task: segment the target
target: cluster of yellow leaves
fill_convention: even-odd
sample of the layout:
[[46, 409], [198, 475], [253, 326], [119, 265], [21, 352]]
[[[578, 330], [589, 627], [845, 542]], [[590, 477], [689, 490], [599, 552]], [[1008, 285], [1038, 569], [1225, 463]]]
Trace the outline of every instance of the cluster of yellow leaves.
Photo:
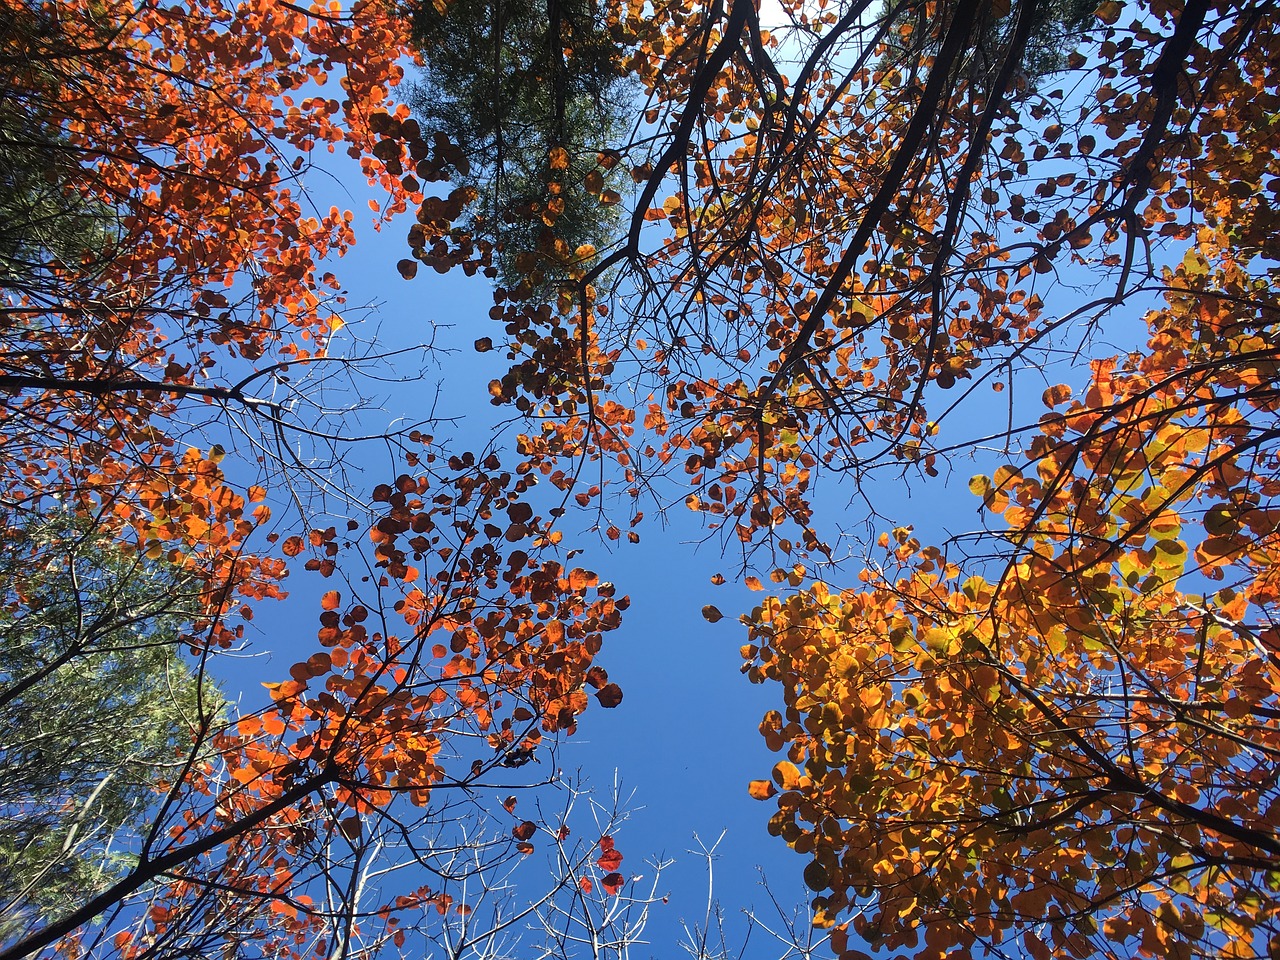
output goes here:
[[[1220, 38], [1236, 52], [1224, 62], [1213, 45], [1194, 48], [1193, 67], [1209, 77], [1204, 110], [1176, 114], [1198, 134], [1170, 147], [1140, 218], [1151, 233], [1185, 241], [1185, 255], [1159, 276], [1164, 303], [1146, 315], [1147, 342], [1126, 356], [1095, 360], [1083, 390], [1052, 386], [1024, 460], [970, 480], [988, 530], [940, 548], [922, 548], [906, 528], [881, 537], [884, 561], [866, 566], [859, 589], [839, 591], [820, 583], [790, 596], [769, 598], [751, 614], [745, 669], [752, 681], [780, 683], [786, 708], [766, 714], [760, 732], [785, 758], [750, 793], [778, 804], [769, 829], [806, 857], [818, 923], [835, 927], [833, 942], [853, 958], [853, 938], [927, 958], [1009, 948], [1034, 956], [1272, 957], [1280, 947], [1280, 785], [1275, 772], [1280, 750], [1280, 425], [1275, 385], [1280, 309], [1271, 203], [1280, 169], [1266, 145], [1280, 101], [1266, 34], [1234, 20]], [[1136, 76], [1154, 36], [1137, 19], [1102, 46], [1103, 76]], [[1138, 98], [1108, 86], [1100, 91], [1101, 115], [1115, 140], [1148, 122]], [[1039, 227], [1040, 238], [1086, 248], [1091, 239], [1071, 232], [1092, 213], [1088, 208]], [[1107, 148], [1121, 160], [1139, 148], [1138, 137]], [[1099, 183], [1091, 199], [1097, 212], [1114, 184]], [[1202, 218], [1196, 225], [1179, 213], [1192, 205]], [[1010, 140], [1006, 159], [1027, 166]], [[1026, 224], [1027, 206], [1008, 210]]]
[[[1168, 307], [1150, 313], [1148, 348], [1118, 361], [1097, 362], [1081, 399], [1066, 403], [1071, 391], [1053, 387], [1027, 462], [970, 481], [986, 516], [999, 523], [992, 554], [950, 563], [938, 548], [922, 548], [904, 528], [882, 538], [886, 561], [863, 572], [863, 588], [838, 593], [821, 584], [785, 599], [771, 598], [751, 614], [750, 679], [781, 683], [787, 709], [767, 715], [760, 732], [788, 757], [773, 770], [780, 795], [770, 829], [814, 861], [807, 873], [823, 923], [868, 903], [851, 928], [874, 943], [915, 946], [920, 957], [1022, 937], [1032, 955], [1266, 955], [1280, 944], [1275, 876], [1280, 868], [1280, 635], [1275, 628], [1280, 598], [1280, 424], [1269, 367], [1277, 334], [1274, 290], [1227, 261], [1211, 272], [1192, 256], [1169, 276]], [[1267, 320], [1223, 316], [1221, 304], [1248, 298]], [[762, 799], [774, 795], [773, 784], [760, 780], [751, 791]]]

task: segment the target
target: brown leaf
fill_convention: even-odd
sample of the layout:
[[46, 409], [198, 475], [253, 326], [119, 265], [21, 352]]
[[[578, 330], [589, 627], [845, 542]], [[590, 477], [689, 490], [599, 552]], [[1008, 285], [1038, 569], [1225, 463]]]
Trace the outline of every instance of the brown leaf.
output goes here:
[[602, 707], [609, 708], [617, 707], [623, 701], [623, 693], [620, 687], [615, 683], [609, 683], [598, 691], [595, 695]]

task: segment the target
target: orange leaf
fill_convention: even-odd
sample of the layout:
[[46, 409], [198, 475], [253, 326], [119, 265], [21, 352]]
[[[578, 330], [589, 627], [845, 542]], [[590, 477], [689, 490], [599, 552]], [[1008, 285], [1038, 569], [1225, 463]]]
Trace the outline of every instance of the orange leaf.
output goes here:
[[238, 731], [241, 736], [250, 737], [257, 733], [262, 728], [262, 724], [259, 718], [255, 716], [241, 718], [237, 724]]
[[1072, 392], [1070, 387], [1063, 384], [1059, 384], [1048, 388], [1043, 392], [1042, 399], [1046, 407], [1053, 408], [1067, 402], [1071, 398]]
[[579, 568], [575, 568], [568, 575], [570, 589], [575, 592], [579, 592], [589, 587], [595, 586], [598, 582], [598, 577], [595, 573]]
[[785, 790], [794, 790], [798, 785], [800, 774], [798, 769], [793, 763], [786, 761], [781, 761], [773, 768], [773, 780]]

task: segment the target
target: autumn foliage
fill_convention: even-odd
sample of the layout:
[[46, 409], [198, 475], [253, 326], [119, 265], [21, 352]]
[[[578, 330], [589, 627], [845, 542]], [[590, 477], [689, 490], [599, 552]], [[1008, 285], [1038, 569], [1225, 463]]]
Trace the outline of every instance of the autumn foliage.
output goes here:
[[[73, 908], [5, 936], [6, 958], [51, 950], [132, 957], [259, 950], [274, 955], [403, 947], [407, 934], [430, 941], [477, 909], [454, 888], [534, 849], [527, 841], [479, 839], [481, 808], [451, 802], [535, 758], [544, 735], [571, 732], [592, 699], [616, 707], [622, 691], [593, 660], [627, 602], [593, 573], [567, 563], [545, 507], [527, 502], [534, 480], [503, 469], [497, 453], [451, 453], [418, 429], [387, 435], [409, 471], [356, 496], [373, 505], [342, 532], [321, 522], [307, 492], [327, 487], [289, 445], [322, 429], [294, 414], [324, 387], [316, 372], [359, 362], [328, 351], [343, 322], [340, 282], [329, 267], [355, 240], [351, 210], [314, 210], [302, 184], [319, 150], [347, 152], [383, 199], [370, 202], [379, 223], [423, 202], [421, 182], [442, 179], [461, 156], [445, 139], [426, 144], [392, 94], [412, 53], [405, 19], [381, 4], [252, 3], [8, 3], [3, 12], [4, 148], [28, 220], [6, 225], [0, 353], [4, 521], [18, 531], [25, 518], [67, 509], [124, 553], [167, 567], [197, 588], [183, 644], [206, 680], [221, 650], [239, 650], [256, 602], [280, 596], [288, 569], [335, 581], [323, 596], [312, 654], [265, 683], [271, 706], [229, 718], [205, 700], [158, 779], [154, 806], [119, 839], [127, 864]], [[92, 628], [28, 676], [6, 677], [6, 697], [104, 653]], [[258, 453], [256, 483], [231, 479], [227, 448], [206, 438], [227, 435]], [[555, 835], [570, 883], [595, 875], [596, 867], [565, 829]], [[61, 563], [56, 542], [26, 559], [35, 569]], [[578, 910], [618, 893], [623, 881], [607, 879], [596, 899], [578, 895]], [[398, 889], [377, 879], [412, 867], [418, 879]], [[69, 228], [53, 240], [41, 222], [50, 208]]]
[[[562, 538], [585, 527], [609, 545], [640, 540], [645, 515], [683, 502], [738, 560], [744, 587], [777, 586], [745, 618], [744, 673], [779, 696], [759, 730], [781, 760], [748, 789], [773, 807], [768, 828], [804, 857], [815, 922], [845, 960], [861, 956], [1262, 957], [1279, 952], [1280, 482], [1276, 11], [1260, 0], [936, 0], [752, 3], [608, 2], [548, 8], [512, 61], [530, 115], [480, 125], [475, 158], [445, 132], [469, 121], [455, 102], [418, 121], [396, 92], [413, 57], [426, 64], [454, 27], [487, 44], [506, 5], [456, 1], [417, 11], [388, 4], [7, 2], [0, 139], [33, 146], [60, 222], [91, 225], [1, 244], [5, 298], [0, 323], [0, 498], [14, 515], [66, 506], [120, 544], [200, 582], [202, 607], [186, 641], [203, 662], [242, 639], [231, 618], [280, 593], [289, 569], [327, 579], [313, 652], [267, 684], [271, 704], [228, 722], [204, 717], [137, 843], [138, 864], [107, 891], [10, 947], [5, 959], [52, 948], [137, 958], [255, 948], [274, 955], [418, 948], [475, 908], [447, 885], [366, 884], [375, 850], [442, 877], [485, 874], [493, 862], [451, 833], [474, 794], [549, 751], [592, 705], [618, 706], [623, 691], [594, 660], [628, 604], [611, 583], [574, 564]], [[396, 463], [345, 530], [298, 494], [313, 479], [288, 442], [325, 433], [296, 412], [329, 371], [356, 363], [332, 349], [346, 309], [332, 262], [355, 242], [355, 213], [311, 209], [302, 183], [319, 148], [348, 153], [376, 195], [372, 213], [407, 237], [398, 273], [416, 285], [453, 270], [498, 281], [477, 350], [496, 362], [487, 397], [514, 426], [471, 454], [423, 426], [387, 435]], [[581, 909], [629, 894], [610, 826], [578, 843], [565, 823], [538, 822], [503, 802], [502, 857], [549, 844]], [[594, 90], [626, 82], [637, 123], [579, 123]], [[495, 89], [484, 62], [438, 54], [436, 84]], [[882, 480], [959, 507], [944, 516], [880, 499]], [[212, 431], [232, 429], [258, 460], [246, 483]], [[851, 507], [817, 495], [819, 477], [848, 481]]]
[[[747, 676], [779, 685], [782, 703], [760, 730], [787, 757], [751, 793], [779, 805], [770, 828], [808, 858], [817, 923], [837, 926], [838, 942], [933, 956], [1016, 948], [1035, 956], [1266, 956], [1277, 950], [1275, 741], [1280, 643], [1275, 635], [1276, 327], [1274, 12], [1266, 4], [1106, 2], [1085, 14], [1077, 49], [1046, 50], [1054, 18], [1075, 17], [1063, 5], [974, 3], [784, 5], [781, 27], [766, 29], [755, 5], [625, 7], [617, 15], [657, 138], [621, 152], [638, 185], [630, 229], [553, 312], [506, 301], [496, 312], [520, 361], [492, 392], [548, 419], [523, 444], [541, 456], [613, 458], [633, 498], [678, 479], [687, 504], [751, 557], [791, 555], [772, 580], [796, 591], [766, 600], [748, 616]], [[972, 455], [991, 463], [969, 483], [981, 523], [926, 548], [907, 526], [882, 534], [851, 589], [803, 585], [804, 570], [840, 552], [811, 495], [818, 473], [898, 472], [930, 488]], [[595, 279], [612, 269], [636, 280], [605, 309], [593, 300]], [[1047, 413], [1029, 411], [1027, 387], [1044, 370], [1039, 386]], [[584, 507], [606, 493], [572, 488]]]
[[413, 193], [375, 157], [370, 117], [390, 107], [389, 90], [403, 75], [395, 53], [402, 45], [396, 20], [363, 3], [348, 14], [283, 4], [10, 3], [4, 9], [5, 135], [10, 143], [32, 140], [39, 156], [53, 155], [54, 186], [101, 224], [80, 249], [50, 257], [32, 227], [26, 269], [7, 264], [0, 381], [5, 391], [6, 498], [24, 509], [40, 509], [45, 497], [77, 502], [141, 541], [144, 549], [203, 566], [215, 591], [229, 581], [255, 593], [267, 592], [283, 567], [244, 548], [245, 539], [268, 517], [264, 487], [231, 489], [214, 456], [198, 455], [167, 423], [215, 420], [228, 412], [270, 424], [287, 417], [285, 406], [263, 396], [296, 363], [324, 356], [326, 340], [341, 323], [338, 280], [323, 262], [354, 242], [351, 211], [311, 212], [301, 188], [314, 149], [339, 147], [363, 157], [367, 175], [385, 189], [387, 214], [403, 208]]

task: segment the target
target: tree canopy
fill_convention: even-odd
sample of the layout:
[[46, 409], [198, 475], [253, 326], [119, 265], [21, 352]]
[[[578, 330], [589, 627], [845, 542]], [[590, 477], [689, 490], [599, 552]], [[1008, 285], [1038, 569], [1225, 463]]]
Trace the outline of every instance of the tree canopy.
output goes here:
[[[291, 566], [334, 580], [322, 598], [314, 653], [268, 684], [270, 703], [199, 735], [150, 811], [135, 863], [83, 903], [47, 917], [0, 956], [8, 960], [50, 949], [134, 958], [253, 949], [282, 956], [493, 944], [505, 921], [470, 934], [459, 876], [494, 894], [495, 865], [549, 843], [559, 854], [555, 889], [521, 915], [548, 917], [551, 956], [633, 943], [610, 904], [646, 905], [621, 872], [610, 825], [576, 846], [566, 824], [517, 819], [515, 802], [473, 805], [623, 694], [595, 660], [629, 603], [610, 581], [573, 563], [580, 535], [625, 549], [682, 501], [734, 557], [742, 586], [766, 595], [742, 617], [744, 674], [777, 694], [759, 732], [783, 757], [748, 790], [775, 807], [768, 829], [806, 859], [814, 922], [838, 956], [1265, 957], [1280, 952], [1280, 696], [1277, 187], [1277, 12], [1261, 0], [929, 0], [814, 2], [722, 2], [315, 4], [262, 0], [166, 7], [129, 0], [51, 5], [8, 0], [0, 161], [17, 223], [55, 223], [2, 240], [0, 500], [25, 517], [67, 509], [103, 537], [198, 584], [199, 608], [181, 642], [205, 659], [242, 642], [234, 618], [279, 595]], [[355, 242], [353, 213], [309, 211], [301, 180], [320, 145], [347, 150], [372, 188], [378, 225], [413, 217], [399, 274], [420, 286], [453, 269], [497, 280], [479, 353], [494, 353], [489, 398], [508, 423], [484, 450], [462, 450], [444, 422], [385, 429], [389, 473], [356, 492], [292, 452], [303, 438], [339, 452], [355, 440], [324, 415], [325, 370], [357, 375], [363, 358], [331, 350], [346, 307], [331, 261]], [[958, 508], [893, 518], [877, 498], [878, 477]], [[470, 814], [515, 820], [508, 834], [480, 842]], [[323, 493], [349, 497], [347, 516], [327, 515]], [[409, 57], [421, 71], [417, 97], [402, 90]], [[850, 495], [834, 507], [819, 480]]]

